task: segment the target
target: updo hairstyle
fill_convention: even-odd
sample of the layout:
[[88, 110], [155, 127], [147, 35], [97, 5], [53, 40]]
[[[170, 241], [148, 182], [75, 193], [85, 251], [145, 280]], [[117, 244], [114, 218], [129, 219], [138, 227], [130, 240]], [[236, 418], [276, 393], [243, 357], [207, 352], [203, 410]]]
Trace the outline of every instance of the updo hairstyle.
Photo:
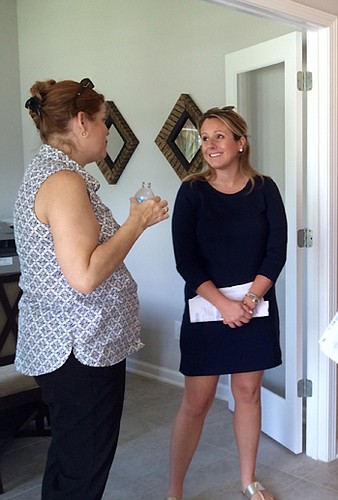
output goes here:
[[37, 81], [30, 89], [32, 96], [26, 103], [26, 107], [36, 126], [39, 131], [42, 141], [48, 144], [50, 137], [55, 136], [63, 137], [67, 135], [69, 131], [69, 121], [82, 111], [87, 115], [88, 119], [93, 119], [94, 115], [100, 111], [100, 107], [105, 101], [103, 95], [98, 93], [89, 87], [84, 89], [79, 82], [68, 80], [57, 82], [51, 79], [44, 81]]

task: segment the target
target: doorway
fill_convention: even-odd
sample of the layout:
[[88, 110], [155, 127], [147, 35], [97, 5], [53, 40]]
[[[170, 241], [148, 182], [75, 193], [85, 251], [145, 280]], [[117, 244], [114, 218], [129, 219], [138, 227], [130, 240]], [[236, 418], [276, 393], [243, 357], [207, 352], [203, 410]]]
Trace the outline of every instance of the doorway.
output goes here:
[[337, 147], [337, 17], [299, 4], [283, 6], [278, 1], [252, 0], [206, 0], [211, 2], [233, 7], [243, 11], [285, 22], [307, 33], [308, 66], [312, 68], [314, 83], [313, 91], [308, 96], [307, 132], [308, 138], [307, 156], [309, 160], [307, 167], [308, 174], [306, 187], [308, 196], [307, 224], [314, 232], [314, 243], [306, 263], [307, 283], [307, 299], [306, 330], [304, 334], [306, 341], [306, 378], [312, 381], [312, 396], [306, 399], [307, 409], [306, 425], [307, 433], [305, 453], [313, 458], [327, 461], [335, 459], [337, 455], [336, 442], [336, 392], [336, 365], [319, 352], [318, 339], [336, 311], [337, 307], [337, 177], [336, 169]]

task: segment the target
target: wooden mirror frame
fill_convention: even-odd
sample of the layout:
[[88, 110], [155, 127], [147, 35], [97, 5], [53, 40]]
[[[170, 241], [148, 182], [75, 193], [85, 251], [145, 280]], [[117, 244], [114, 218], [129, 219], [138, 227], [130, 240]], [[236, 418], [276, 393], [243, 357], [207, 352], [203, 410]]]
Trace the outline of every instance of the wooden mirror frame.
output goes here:
[[106, 101], [107, 113], [106, 125], [108, 129], [113, 125], [121, 137], [124, 143], [114, 162], [108, 153], [104, 160], [97, 162], [97, 164], [108, 183], [109, 184], [116, 184], [137, 146], [140, 143], [116, 106], [113, 101]]
[[181, 132], [188, 118], [192, 122], [196, 129], [198, 121], [202, 113], [188, 94], [181, 94], [170, 114], [155, 140], [156, 144], [173, 168], [181, 180], [189, 174], [193, 173], [200, 169], [202, 165], [202, 155], [199, 148], [190, 163], [174, 141]]

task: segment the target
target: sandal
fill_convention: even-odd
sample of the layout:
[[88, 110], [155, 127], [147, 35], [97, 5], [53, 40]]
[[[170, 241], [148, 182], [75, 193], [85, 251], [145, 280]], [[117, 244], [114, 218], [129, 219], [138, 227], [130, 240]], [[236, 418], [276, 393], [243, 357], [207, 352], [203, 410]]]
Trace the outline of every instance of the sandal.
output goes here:
[[260, 492], [263, 491], [267, 491], [266, 488], [264, 488], [260, 482], [256, 481], [248, 485], [246, 489], [243, 491], [242, 492], [245, 496], [251, 499], [256, 493], [260, 493], [259, 494], [262, 500], [265, 500], [265, 496]]

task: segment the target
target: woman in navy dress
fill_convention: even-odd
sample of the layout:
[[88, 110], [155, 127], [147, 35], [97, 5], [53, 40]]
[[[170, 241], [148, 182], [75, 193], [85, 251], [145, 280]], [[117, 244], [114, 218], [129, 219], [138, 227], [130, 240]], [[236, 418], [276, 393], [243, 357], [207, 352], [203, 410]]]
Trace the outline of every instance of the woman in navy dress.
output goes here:
[[[198, 126], [204, 163], [202, 171], [189, 177], [182, 184], [177, 195], [173, 216], [173, 240], [177, 269], [185, 281], [185, 306], [180, 337], [181, 359], [180, 371], [185, 375], [185, 387], [182, 402], [174, 423], [171, 439], [170, 481], [167, 499], [178, 500], [182, 498], [184, 479], [200, 438], [206, 416], [214, 399], [220, 374], [231, 374], [231, 388], [235, 402], [234, 431], [240, 458], [242, 492], [254, 500], [273, 500], [274, 496], [257, 481], [255, 471], [261, 424], [261, 384], [264, 370], [278, 366], [282, 363], [279, 339], [279, 322], [275, 291], [275, 283], [285, 263], [287, 238], [287, 225], [284, 207], [278, 188], [272, 179], [257, 172], [250, 163], [250, 148], [245, 120], [230, 107], [211, 109], [202, 115]], [[219, 312], [222, 320], [206, 322], [190, 322], [188, 301], [198, 295], [212, 304]], [[250, 283], [243, 296], [235, 300], [225, 296], [218, 289]], [[268, 301], [268, 316], [256, 316], [255, 311], [262, 300]]]

